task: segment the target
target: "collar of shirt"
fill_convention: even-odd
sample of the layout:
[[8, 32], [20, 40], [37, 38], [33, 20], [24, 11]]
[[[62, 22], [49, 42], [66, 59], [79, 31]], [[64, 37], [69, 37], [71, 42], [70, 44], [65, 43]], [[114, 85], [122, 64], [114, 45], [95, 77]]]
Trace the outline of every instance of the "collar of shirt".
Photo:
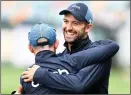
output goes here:
[[44, 50], [39, 52], [38, 52], [35, 57], [35, 61], [36, 65], [38, 63], [44, 62], [42, 61], [45, 60], [51, 57], [55, 57], [55, 55], [56, 57], [55, 52], [48, 50]]
[[91, 42], [92, 41], [88, 38], [90, 37], [86, 37], [86, 38], [73, 43], [73, 45], [71, 47], [71, 52], [69, 51], [68, 44], [66, 41], [64, 44], [65, 48], [66, 46], [67, 53], [71, 53], [70, 54], [83, 50], [85, 46], [87, 49], [87, 46], [89, 46]]

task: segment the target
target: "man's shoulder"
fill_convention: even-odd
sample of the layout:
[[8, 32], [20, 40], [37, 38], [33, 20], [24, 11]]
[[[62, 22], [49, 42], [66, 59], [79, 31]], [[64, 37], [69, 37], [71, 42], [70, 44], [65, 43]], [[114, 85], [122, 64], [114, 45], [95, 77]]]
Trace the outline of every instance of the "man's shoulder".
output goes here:
[[97, 47], [98, 46], [107, 45], [114, 42], [115, 41], [113, 41], [109, 39], [104, 39], [106, 40], [101, 40], [95, 41], [90, 44], [89, 48]]
[[57, 57], [67, 54], [67, 49], [64, 49], [63, 52], [56, 54]]

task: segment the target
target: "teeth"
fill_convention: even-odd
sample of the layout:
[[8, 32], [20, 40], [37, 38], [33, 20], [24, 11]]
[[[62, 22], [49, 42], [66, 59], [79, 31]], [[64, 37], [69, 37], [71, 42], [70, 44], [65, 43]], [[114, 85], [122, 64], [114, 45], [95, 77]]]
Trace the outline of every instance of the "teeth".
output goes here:
[[73, 33], [67, 32], [68, 35], [74, 35], [76, 33]]

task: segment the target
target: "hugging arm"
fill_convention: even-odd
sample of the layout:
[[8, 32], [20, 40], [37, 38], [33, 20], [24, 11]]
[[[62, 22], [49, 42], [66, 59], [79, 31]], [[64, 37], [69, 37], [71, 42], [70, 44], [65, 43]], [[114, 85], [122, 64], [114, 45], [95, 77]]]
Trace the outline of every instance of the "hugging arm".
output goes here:
[[[89, 87], [94, 83], [101, 78], [101, 75], [104, 69], [104, 65], [106, 65], [101, 63], [108, 59], [109, 59], [115, 55], [119, 48], [119, 46], [115, 43], [114, 42], [109, 44], [96, 47], [86, 50], [70, 55], [70, 62], [72, 62], [76, 63], [77, 69], [80, 70], [77, 74], [73, 74], [63, 75], [55, 74], [46, 70], [41, 68], [37, 69], [34, 75], [33, 80], [39, 83], [47, 86], [48, 87], [57, 89], [62, 90], [66, 90], [75, 92], [79, 92], [83, 91], [84, 87]], [[69, 61], [69, 58], [68, 59]], [[92, 64], [94, 65], [91, 65]], [[88, 66], [89, 65], [91, 66]]]
[[[40, 72], [44, 74], [42, 75], [45, 75], [40, 78], [43, 78], [43, 80], [39, 80], [39, 83], [41, 83], [45, 85], [50, 88], [61, 90], [64, 90], [66, 92], [81, 93], [82, 93], [82, 91], [83, 93], [85, 86], [87, 91], [89, 87], [90, 88], [93, 84], [99, 80], [104, 72], [104, 65], [106, 64], [94, 64], [89, 66], [88, 66], [80, 70], [77, 74], [73, 74], [71, 73], [67, 75], [63, 75], [55, 74], [51, 72], [50, 73], [47, 69], [42, 70], [39, 68], [37, 73]], [[39, 78], [40, 76], [39, 76], [35, 79]]]
[[70, 60], [74, 60], [73, 61], [76, 65], [75, 64], [75, 69], [77, 66], [77, 70], [78, 68], [79, 70], [84, 67], [94, 64], [100, 64], [107, 60], [107, 59], [111, 58], [116, 54], [119, 49], [119, 48], [118, 44], [110, 40], [105, 40], [100, 43], [102, 44], [95, 46], [94, 44], [94, 47], [86, 50], [81, 51], [77, 53], [75, 53], [69, 56], [66, 56], [70, 58]]

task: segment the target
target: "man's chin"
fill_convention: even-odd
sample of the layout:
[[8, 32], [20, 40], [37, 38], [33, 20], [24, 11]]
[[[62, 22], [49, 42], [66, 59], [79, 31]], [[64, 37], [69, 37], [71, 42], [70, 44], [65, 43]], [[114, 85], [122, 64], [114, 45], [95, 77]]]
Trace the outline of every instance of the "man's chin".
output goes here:
[[75, 38], [66, 37], [65, 40], [67, 42], [71, 43], [75, 41], [77, 39]]
[[73, 41], [75, 40], [67, 39], [66, 38], [66, 42], [71, 43], [75, 42]]

